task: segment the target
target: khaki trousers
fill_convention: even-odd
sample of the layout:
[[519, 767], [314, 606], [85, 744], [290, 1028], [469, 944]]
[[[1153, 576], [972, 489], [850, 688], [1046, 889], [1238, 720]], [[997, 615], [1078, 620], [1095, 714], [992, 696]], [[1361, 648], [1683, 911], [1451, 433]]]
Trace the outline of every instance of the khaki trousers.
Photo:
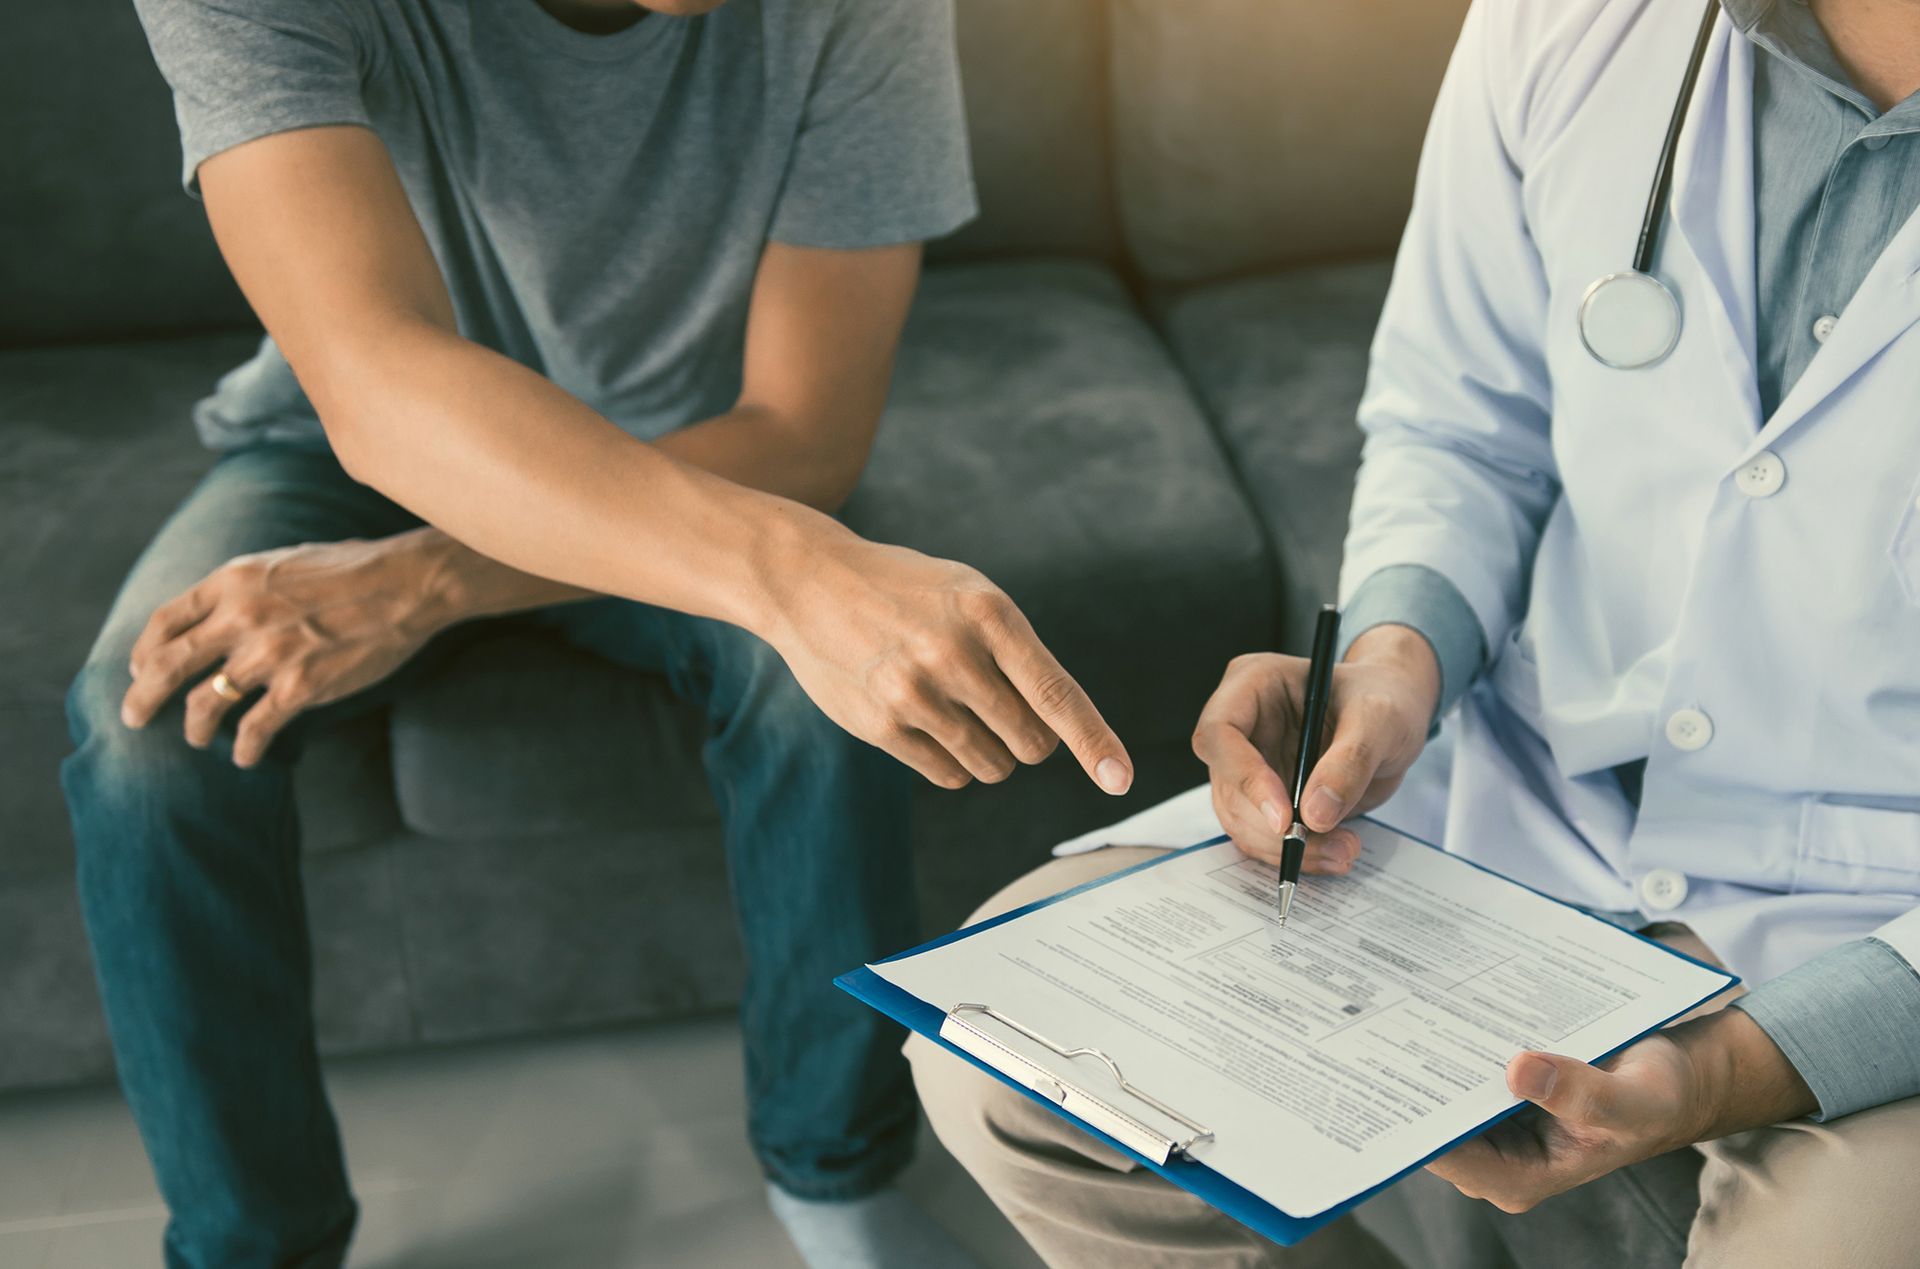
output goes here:
[[[1710, 1142], [1626, 1169], [1514, 1216], [1461, 1195], [1432, 1175], [1419, 1172], [1289, 1250], [1269, 1242], [918, 1035], [906, 1046], [922, 1101], [935, 1132], [1049, 1265], [1118, 1269], [1387, 1267], [1673, 1265], [1694, 1269], [1844, 1266], [1848, 1269], [1920, 1266], [1920, 1196], [1913, 1187], [1920, 1164], [1920, 1097], [1876, 1108], [1823, 1125], [1799, 1120]], [[1148, 848], [1111, 848], [1047, 864], [1005, 888], [974, 915], [975, 921], [1029, 903], [1162, 853]], [[1704, 950], [1682, 926], [1653, 932], [1695, 954]]]

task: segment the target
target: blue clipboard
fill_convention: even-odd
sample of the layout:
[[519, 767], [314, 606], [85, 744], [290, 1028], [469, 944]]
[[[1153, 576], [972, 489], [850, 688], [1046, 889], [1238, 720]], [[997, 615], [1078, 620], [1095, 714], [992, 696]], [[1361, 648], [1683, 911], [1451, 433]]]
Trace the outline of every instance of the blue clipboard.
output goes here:
[[[945, 1012], [862, 967], [839, 976], [834, 983], [849, 994], [976, 1067], [1110, 1147], [1278, 1244], [1291, 1246], [1467, 1140], [1481, 1134], [1531, 1104], [1521, 1102], [1497, 1114], [1375, 1186], [1312, 1216], [1300, 1217], [1288, 1213], [1192, 1159], [1174, 1155], [1162, 1164], [1140, 1154], [999, 1070], [940, 1037]], [[886, 960], [901, 960], [955, 942], [1120, 878], [1228, 840], [1224, 834], [1090, 881], [1077, 887], [945, 935]], [[1620, 927], [1622, 932], [1726, 977], [1719, 988], [1597, 1058], [1602, 1061], [1739, 983], [1739, 977]], [[1612, 923], [1549, 895], [1541, 896], [1606, 925]], [[1382, 824], [1397, 835], [1437, 851], [1441, 848]], [[1501, 875], [1459, 856], [1450, 856], [1494, 875]], [[1537, 894], [1542, 893], [1505, 877], [1501, 878]]]

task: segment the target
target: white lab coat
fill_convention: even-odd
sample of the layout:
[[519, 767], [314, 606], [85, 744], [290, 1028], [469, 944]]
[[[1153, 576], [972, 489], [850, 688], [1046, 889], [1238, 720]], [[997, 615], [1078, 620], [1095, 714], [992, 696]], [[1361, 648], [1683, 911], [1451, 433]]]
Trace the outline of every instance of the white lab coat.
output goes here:
[[[1444, 836], [1447, 847], [1574, 903], [1687, 922], [1740, 974], [1763, 981], [1844, 940], [1874, 934], [1920, 965], [1920, 361], [1920, 215], [1901, 229], [1772, 418], [1761, 418], [1756, 387], [1751, 45], [1722, 17], [1707, 53], [1677, 157], [1673, 199], [1654, 270], [1679, 296], [1685, 324], [1673, 354], [1649, 370], [1608, 370], [1585, 353], [1575, 310], [1592, 279], [1627, 266], [1665, 125], [1701, 13], [1695, 0], [1479, 0], [1469, 15], [1434, 116], [1360, 414], [1368, 437], [1343, 572], [1344, 594], [1386, 565], [1421, 563], [1450, 578], [1475, 610], [1488, 637], [1494, 667], [1462, 706]], [[1641, 755], [1649, 758], [1637, 821], [1610, 768]]]

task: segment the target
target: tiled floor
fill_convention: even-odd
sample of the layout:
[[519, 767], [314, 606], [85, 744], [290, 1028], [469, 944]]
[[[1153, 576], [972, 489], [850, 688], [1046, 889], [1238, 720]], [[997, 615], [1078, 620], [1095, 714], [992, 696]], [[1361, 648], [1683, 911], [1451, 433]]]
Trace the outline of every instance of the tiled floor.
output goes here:
[[[729, 1020], [715, 1020], [336, 1062], [328, 1071], [364, 1213], [352, 1265], [357, 1269], [623, 1269], [627, 1266], [786, 1269], [799, 1264], [765, 1205], [760, 1177], [745, 1143], [737, 1035]], [[130, 1117], [113, 1089], [0, 1096], [0, 1269], [117, 1269], [156, 1266], [164, 1218]], [[929, 1133], [905, 1187], [987, 1266], [1030, 1269], [1040, 1263]]]

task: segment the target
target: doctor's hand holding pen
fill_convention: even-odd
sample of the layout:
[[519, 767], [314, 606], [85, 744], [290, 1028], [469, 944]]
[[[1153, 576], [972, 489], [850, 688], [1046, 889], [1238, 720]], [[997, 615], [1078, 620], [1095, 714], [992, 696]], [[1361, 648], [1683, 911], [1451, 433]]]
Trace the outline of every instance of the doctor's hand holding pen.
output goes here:
[[[1339, 827], [1345, 819], [1378, 806], [1394, 792], [1424, 746], [1440, 692], [1439, 666], [1426, 639], [1406, 626], [1380, 625], [1361, 633], [1333, 673], [1320, 757], [1306, 783], [1300, 814], [1312, 833], [1304, 862], [1305, 871], [1329, 874], [1347, 873], [1361, 849], [1357, 834]], [[1282, 773], [1292, 771], [1300, 745], [1309, 660], [1280, 654], [1249, 654], [1234, 659], [1202, 712], [1192, 739], [1195, 753], [1209, 768], [1213, 806], [1222, 826], [1243, 853], [1278, 866], [1292, 819], [1292, 793]]]

